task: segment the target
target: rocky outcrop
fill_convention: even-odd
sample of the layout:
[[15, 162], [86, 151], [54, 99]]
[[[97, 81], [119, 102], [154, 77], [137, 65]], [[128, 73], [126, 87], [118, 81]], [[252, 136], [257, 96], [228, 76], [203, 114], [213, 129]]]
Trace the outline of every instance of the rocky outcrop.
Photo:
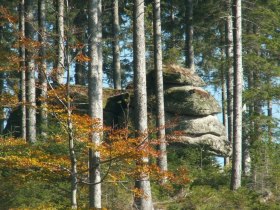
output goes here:
[[206, 146], [210, 150], [217, 154], [228, 156], [231, 152], [231, 147], [227, 139], [225, 127], [221, 124], [217, 117], [213, 115], [211, 115], [204, 117], [175, 116], [167, 114], [167, 123], [169, 126], [167, 129], [167, 133], [172, 134], [174, 133], [176, 135], [171, 135], [172, 140], [185, 144], [199, 145]]
[[221, 112], [219, 105], [215, 99], [206, 91], [201, 88], [197, 87], [189, 86], [181, 86], [179, 87], [173, 87], [166, 90], [164, 95], [165, 99], [165, 110], [168, 112], [180, 115], [195, 116], [205, 116]]
[[[202, 145], [217, 154], [227, 156], [231, 155], [231, 147], [227, 140], [225, 127], [220, 122], [215, 115], [222, 111], [214, 97], [202, 88], [205, 84], [203, 80], [194, 72], [184, 68], [174, 65], [164, 67], [164, 82], [165, 90], [164, 94], [165, 100], [165, 108], [167, 119], [166, 125], [168, 136], [175, 137], [177, 141], [183, 144]], [[104, 124], [116, 127], [121, 127], [125, 125], [133, 118], [133, 108], [137, 105], [133, 103], [133, 90], [120, 91], [109, 89], [104, 89], [103, 96]], [[83, 86], [72, 86], [70, 94], [72, 99], [72, 105], [74, 108], [73, 112], [85, 114], [88, 112], [88, 108], [87, 87]], [[151, 112], [155, 110], [154, 79], [154, 72], [150, 72], [147, 76], [148, 86], [148, 105]], [[5, 133], [13, 132], [18, 133], [20, 127], [18, 114], [21, 112], [19, 110], [12, 112], [8, 121]], [[62, 87], [62, 95], [66, 91]]]
[[[222, 111], [218, 103], [213, 96], [201, 87], [205, 85], [204, 81], [194, 72], [184, 68], [174, 65], [169, 66], [164, 66], [164, 74], [163, 72], [165, 90], [164, 94], [165, 100], [165, 107], [167, 122], [166, 121], [167, 132], [172, 139], [183, 144], [202, 145], [215, 153], [219, 155], [229, 156], [231, 153], [231, 147], [227, 140], [225, 128], [215, 115]], [[153, 70], [147, 74], [148, 88], [148, 104], [149, 110], [154, 111], [155, 107], [154, 83], [155, 79]], [[109, 101], [119, 104], [123, 104], [124, 99], [118, 100], [121, 98], [127, 98], [126, 92], [122, 97], [118, 96], [111, 97]], [[133, 107], [135, 106], [132, 101], [130, 108], [131, 108], [130, 113], [133, 113]], [[130, 93], [130, 100], [133, 101], [133, 97]]]

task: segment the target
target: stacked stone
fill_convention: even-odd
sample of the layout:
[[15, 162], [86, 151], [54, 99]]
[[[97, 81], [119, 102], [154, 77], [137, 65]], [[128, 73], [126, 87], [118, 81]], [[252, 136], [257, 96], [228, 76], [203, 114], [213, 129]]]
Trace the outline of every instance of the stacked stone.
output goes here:
[[[175, 131], [179, 131], [180, 135], [177, 136], [180, 143], [186, 144], [201, 145], [205, 146], [210, 150], [216, 153], [216, 154], [228, 156], [231, 152], [231, 147], [228, 141], [227, 142], [226, 130], [222, 123], [217, 118], [216, 114], [221, 112], [221, 108], [215, 98], [202, 88], [206, 83], [194, 72], [176, 65], [171, 65], [169, 66], [164, 66], [163, 71], [163, 75], [165, 90], [164, 96], [166, 116], [167, 121], [166, 124], [168, 125], [167, 130], [169, 134]], [[148, 74], [152, 77], [153, 73]], [[147, 81], [154, 80], [151, 79]]]

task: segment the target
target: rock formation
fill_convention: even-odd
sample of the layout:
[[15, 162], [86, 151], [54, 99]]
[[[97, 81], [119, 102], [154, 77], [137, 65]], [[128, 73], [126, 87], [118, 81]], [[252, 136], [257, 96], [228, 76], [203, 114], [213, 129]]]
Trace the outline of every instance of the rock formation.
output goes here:
[[[185, 144], [202, 145], [217, 154], [227, 156], [231, 155], [231, 146], [227, 140], [225, 128], [215, 115], [222, 111], [214, 97], [202, 88], [206, 84], [196, 73], [184, 68], [174, 65], [163, 67], [165, 107], [166, 115], [167, 133], [174, 137], [175, 136], [180, 143]], [[104, 107], [104, 124], [116, 127], [121, 127], [133, 117], [133, 91], [129, 88], [124, 91], [120, 91], [108, 89], [103, 90], [104, 99], [103, 103]], [[88, 109], [87, 87], [83, 86], [72, 86], [71, 91], [71, 96], [76, 112], [86, 114]], [[155, 108], [154, 82], [155, 80], [153, 70], [147, 74], [148, 90], [148, 103], [149, 111], [154, 112]], [[7, 133], [13, 131], [20, 126], [17, 119], [20, 114], [19, 109], [11, 113], [5, 131]]]
[[[176, 136], [176, 141], [177, 141], [183, 144], [202, 145], [215, 153], [219, 155], [229, 156], [231, 153], [231, 147], [229, 142], [227, 141], [226, 130], [215, 114], [220, 113], [221, 109], [217, 101], [206, 91], [201, 87], [206, 85], [203, 80], [194, 72], [184, 68], [174, 65], [164, 66], [163, 70], [165, 106], [166, 115], [167, 133], [170, 134], [177, 133], [169, 136]], [[148, 96], [148, 102], [149, 110], [154, 111], [155, 104], [154, 85], [153, 81], [155, 81], [154, 72], [152, 71], [147, 74], [149, 98]], [[117, 106], [122, 107], [129, 98], [126, 92], [122, 99], [121, 95], [111, 97], [109, 101]], [[130, 110], [133, 114], [133, 103], [131, 103]], [[133, 101], [133, 95], [130, 94], [130, 101]], [[125, 109], [121, 108], [123, 112], [119, 115], [123, 115]]]

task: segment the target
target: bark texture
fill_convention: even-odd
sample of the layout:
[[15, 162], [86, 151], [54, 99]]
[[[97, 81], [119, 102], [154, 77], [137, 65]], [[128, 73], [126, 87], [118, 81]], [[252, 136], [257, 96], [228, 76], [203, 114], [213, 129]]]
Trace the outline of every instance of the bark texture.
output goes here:
[[168, 167], [167, 162], [166, 145], [165, 128], [165, 120], [164, 103], [164, 99], [163, 76], [162, 59], [161, 24], [161, 1], [159, 0], [154, 0], [153, 8], [154, 20], [153, 18], [154, 46], [154, 63], [156, 75], [156, 99], [157, 103], [156, 124], [158, 130], [157, 133], [157, 137], [159, 141], [159, 142], [158, 151], [159, 149], [158, 165], [162, 171], [167, 171]]
[[119, 36], [120, 32], [119, 13], [119, 0], [113, 0], [113, 44], [113, 71], [114, 79], [113, 77], [114, 83], [114, 89], [116, 89], [120, 90], [121, 88], [121, 72], [120, 59], [120, 55]]
[[[225, 28], [226, 34], [226, 48], [227, 68], [226, 84], [227, 92], [227, 122], [228, 128], [227, 126], [228, 134], [228, 140], [232, 145], [233, 133], [233, 77], [234, 79], [233, 72], [233, 32], [232, 13], [232, 9], [231, 4], [232, 6], [232, 0], [227, 0], [226, 5], [227, 12], [228, 14], [226, 20], [226, 24]], [[229, 162], [229, 158], [227, 158], [226, 162]]]
[[[31, 143], [35, 143], [36, 141], [36, 98], [35, 77], [35, 67], [34, 54], [30, 48], [26, 50], [26, 60], [27, 82], [27, 140]], [[36, 4], [33, 0], [25, 0], [25, 37], [31, 40], [34, 40], [34, 33], [35, 31], [33, 27], [35, 18], [34, 15], [33, 5], [37, 5]]]
[[186, 0], [186, 26], [185, 39], [185, 43], [186, 53], [185, 55], [186, 67], [194, 71], [195, 69], [194, 60], [194, 56], [193, 37], [193, 0]]
[[[146, 78], [146, 71], [145, 48], [145, 40], [144, 17], [144, 0], [134, 0], [133, 35], [133, 48], [134, 70], [134, 82], [135, 108], [135, 127], [138, 132], [139, 137], [142, 137], [141, 141], [148, 142], [147, 129], [147, 101]], [[143, 192], [144, 196], [134, 198], [134, 208], [144, 210], [149, 210], [153, 209], [151, 190], [149, 175], [143, 172], [141, 172], [138, 178], [135, 183], [135, 187]], [[148, 157], [143, 157], [140, 164], [148, 164]]]
[[[89, 64], [89, 84], [88, 88], [89, 102], [89, 113], [92, 119], [96, 119], [100, 122], [93, 127], [97, 128], [102, 129], [103, 119], [102, 94], [102, 42], [101, 13], [101, 0], [90, 0], [88, 5], [89, 19], [89, 23], [88, 27], [89, 31], [89, 56], [91, 60]], [[89, 203], [91, 208], [101, 209], [101, 186], [100, 157], [100, 153], [91, 149], [90, 148], [89, 155], [89, 177], [90, 181], [89, 190]], [[91, 137], [91, 141], [97, 145], [99, 145], [102, 137], [102, 133], [97, 131], [92, 133]]]
[[40, 56], [39, 67], [39, 91], [40, 91], [39, 95], [41, 100], [40, 103], [39, 119], [40, 129], [39, 131], [42, 136], [46, 136], [47, 127], [48, 121], [47, 108], [46, 98], [47, 100], [47, 70], [46, 51], [45, 47], [46, 35], [46, 30], [45, 26], [46, 22], [46, 1], [44, 0], [38, 0], [38, 12], [39, 32], [38, 36], [40, 44], [39, 58]]
[[64, 38], [65, 40], [64, 33], [64, 0], [57, 0], [57, 7], [58, 11], [57, 22], [57, 26], [58, 44], [58, 57], [57, 64], [55, 72], [55, 76], [54, 80], [55, 84], [62, 84], [64, 79], [63, 77], [64, 75], [64, 67], [65, 57], [64, 52], [65, 54]]
[[19, 26], [20, 38], [19, 36], [20, 42], [19, 54], [20, 58], [20, 65], [21, 79], [20, 77], [21, 85], [21, 101], [22, 105], [21, 106], [21, 137], [24, 139], [26, 139], [26, 135], [27, 131], [26, 126], [26, 117], [27, 119], [26, 112], [26, 73], [25, 58], [26, 60], [25, 53], [25, 47], [22, 41], [21, 43], [21, 40], [23, 40], [25, 36], [25, 0], [21, 0], [19, 4]]
[[236, 190], [241, 187], [241, 182], [242, 160], [242, 99], [243, 79], [242, 56], [242, 32], [241, 0], [234, 0], [234, 14], [235, 22], [234, 20], [235, 25], [234, 30], [234, 79], [235, 77], [234, 84], [234, 115], [233, 128], [234, 126], [233, 135], [233, 157], [232, 170], [231, 189]]

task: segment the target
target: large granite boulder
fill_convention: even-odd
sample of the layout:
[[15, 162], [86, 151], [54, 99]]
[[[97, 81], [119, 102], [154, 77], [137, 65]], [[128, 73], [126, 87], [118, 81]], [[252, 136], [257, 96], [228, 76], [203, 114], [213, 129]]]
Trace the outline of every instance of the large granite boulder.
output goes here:
[[[204, 81], [198, 76], [196, 72], [192, 71], [189, 69], [181, 67], [177, 65], [165, 65], [167, 66], [163, 66], [163, 75], [164, 85], [165, 87], [176, 86], [183, 86], [187, 85], [188, 86], [192, 86], [201, 87], [206, 85]], [[154, 70], [150, 72], [149, 72], [147, 76], [147, 81], [151, 83], [155, 82], [155, 72]]]
[[171, 138], [176, 141], [184, 144], [203, 145], [207, 147], [210, 150], [217, 154], [222, 155], [229, 156], [231, 152], [231, 146], [227, 140], [225, 127], [223, 126], [216, 116], [211, 115], [204, 117], [175, 116], [168, 114], [166, 116], [168, 126], [167, 128], [167, 132]]
[[197, 87], [189, 86], [183, 86], [179, 87], [173, 87], [166, 90], [164, 95], [165, 99], [165, 111], [172, 113], [179, 115], [198, 116], [205, 116], [220, 113], [221, 109], [219, 105], [213, 96], [212, 96], [206, 91], [201, 88]]

